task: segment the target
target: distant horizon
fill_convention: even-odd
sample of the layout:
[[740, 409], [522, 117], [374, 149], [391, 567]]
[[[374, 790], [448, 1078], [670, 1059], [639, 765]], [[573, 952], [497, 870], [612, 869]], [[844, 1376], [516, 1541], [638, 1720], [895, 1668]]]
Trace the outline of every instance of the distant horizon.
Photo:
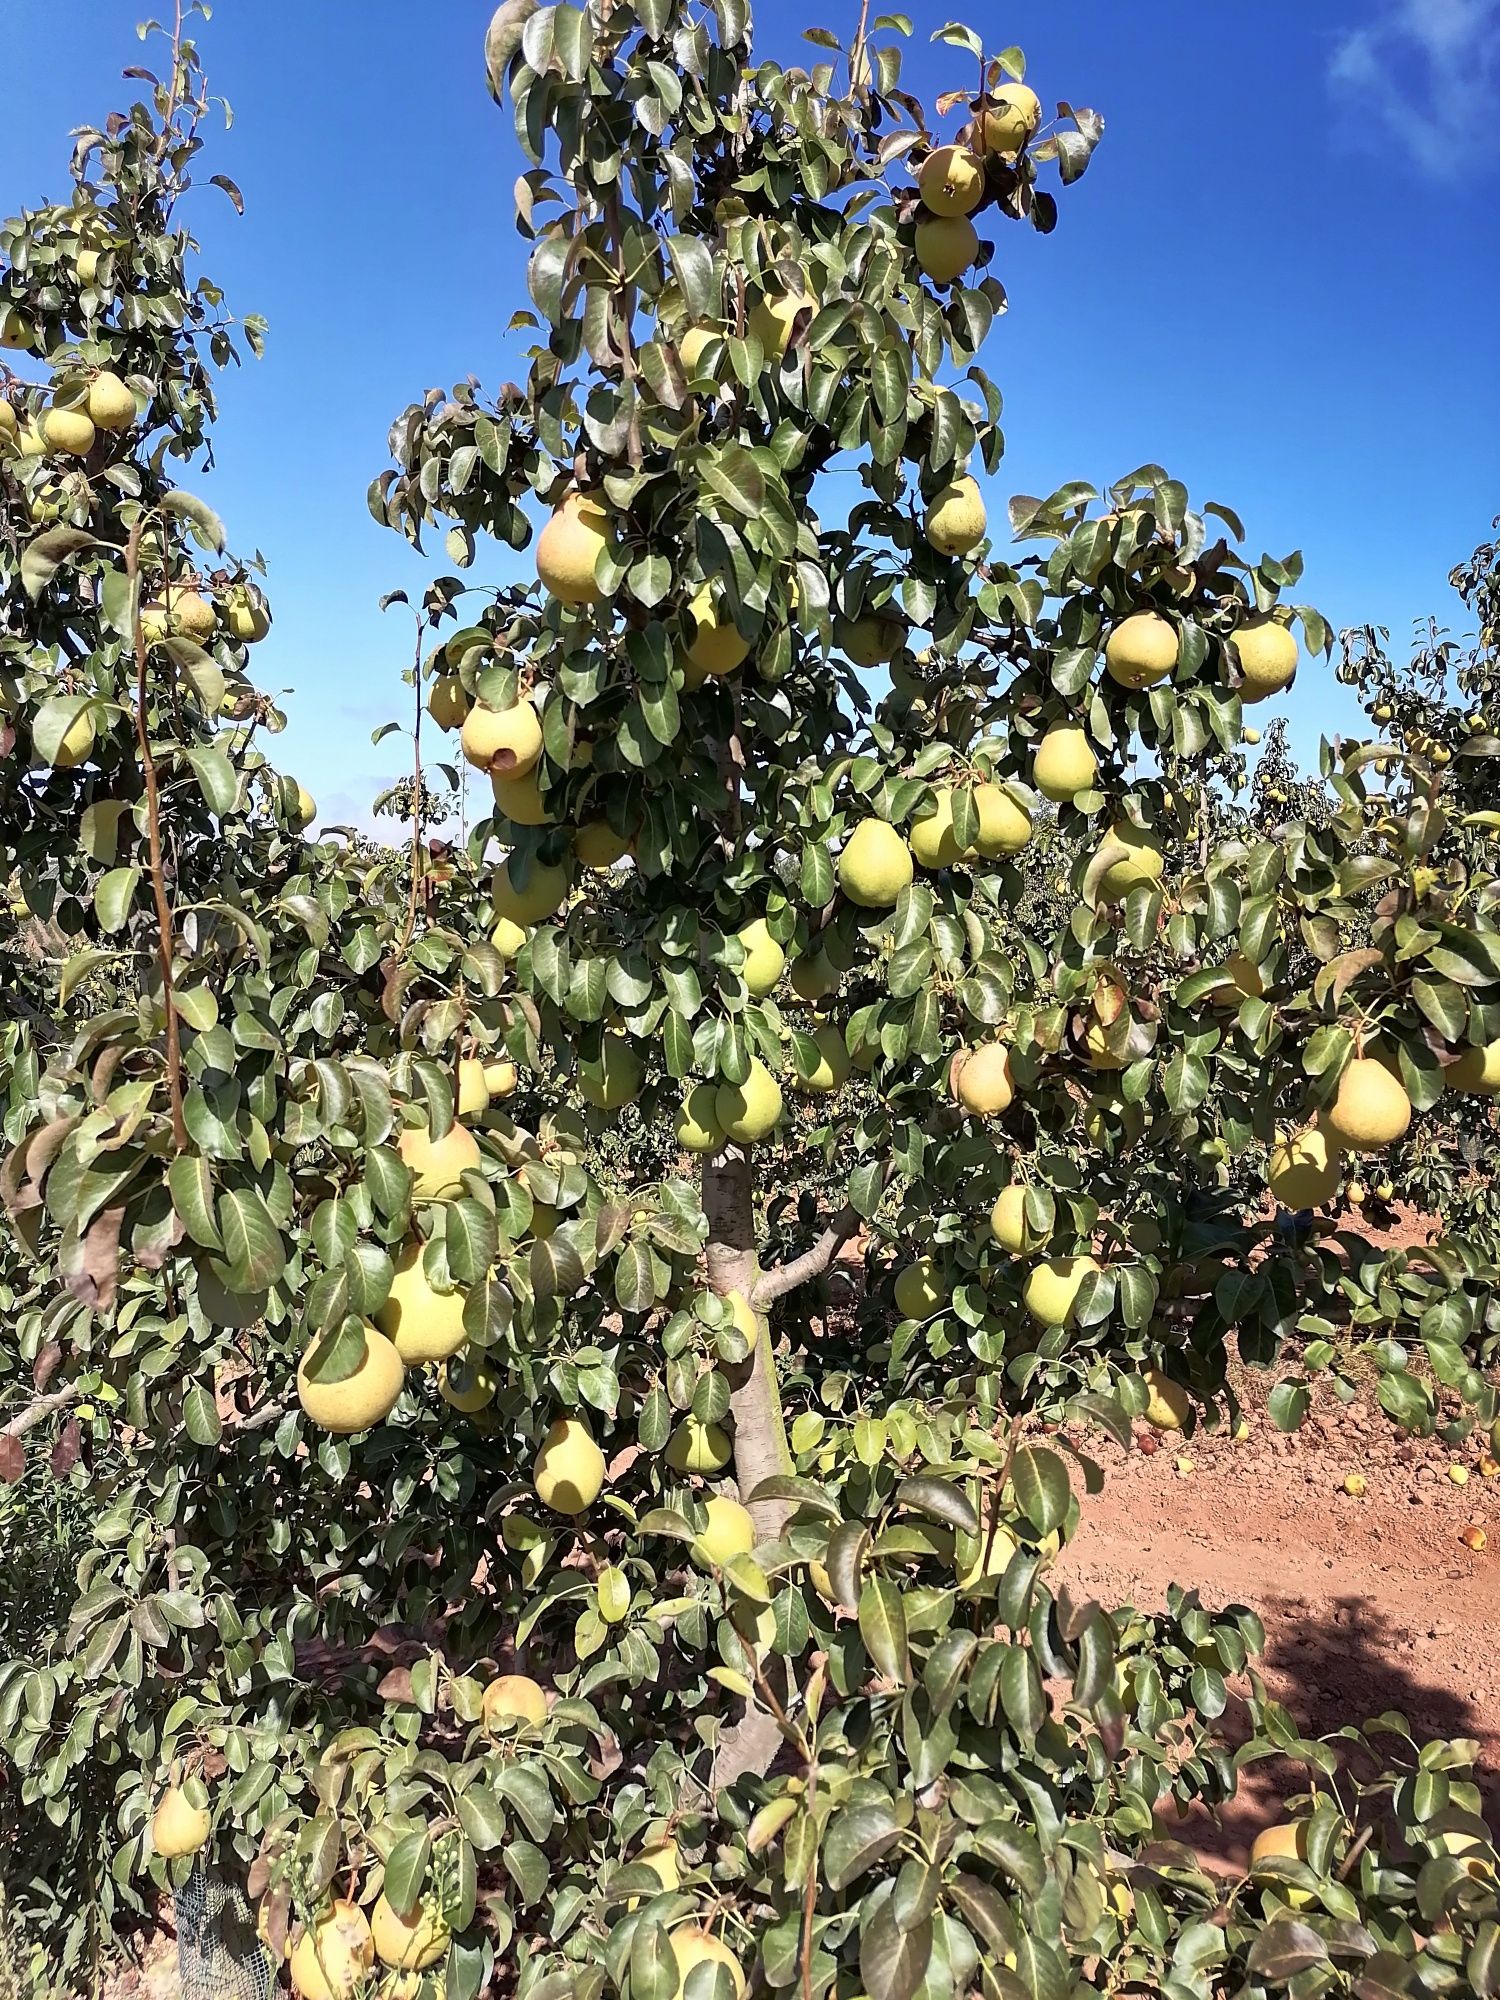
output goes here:
[[[996, 556], [1012, 556], [1005, 502], [1082, 477], [1103, 488], [1139, 464], [1158, 461], [1202, 503], [1222, 500], [1246, 520], [1246, 554], [1304, 552], [1303, 598], [1335, 627], [1385, 626], [1397, 658], [1428, 615], [1461, 636], [1469, 627], [1447, 580], [1500, 515], [1500, 379], [1491, 330], [1500, 312], [1495, 206], [1500, 140], [1485, 106], [1500, 74], [1500, 0], [1471, 0], [1439, 21], [1403, 0], [1334, 0], [1320, 26], [1282, 0], [1257, 9], [1254, 24], [1173, 1], [1155, 9], [1149, 31], [1099, 0], [1076, 0], [1066, 19], [1030, 0], [1005, 16], [1043, 100], [1093, 106], [1107, 127], [1085, 180], [1062, 193], [1056, 234], [999, 228], [993, 268], [1011, 297], [983, 360], [1005, 394], [1006, 461], [987, 485]], [[379, 613], [378, 599], [447, 568], [376, 526], [364, 505], [392, 421], [430, 386], [518, 373], [506, 321], [527, 299], [511, 189], [523, 165], [510, 119], [486, 94], [481, 54], [488, 0], [463, 0], [417, 26], [400, 0], [371, 0], [353, 33], [343, 8], [222, 0], [196, 32], [211, 86], [235, 107], [233, 129], [209, 125], [198, 177], [226, 173], [245, 194], [244, 220], [207, 184], [193, 195], [188, 216], [231, 312], [268, 318], [268, 357], [222, 379], [213, 474], [187, 474], [226, 520], [232, 547], [266, 554], [274, 628], [252, 656], [252, 675], [269, 692], [294, 689], [274, 760], [309, 786], [323, 820], [380, 835], [369, 805], [405, 769], [405, 741], [369, 742], [380, 722], [406, 714], [410, 626]], [[10, 51], [16, 89], [0, 139], [0, 206], [7, 215], [66, 195], [69, 133], [142, 94], [120, 69], [144, 62], [132, 0], [80, 0], [60, 64], [54, 11], [37, 0], [11, 0]], [[1256, 719], [1286, 712], [1299, 761], [1312, 764], [1319, 736], [1359, 727], [1359, 707], [1327, 667], [1305, 661], [1295, 689]], [[966, 59], [926, 38], [953, 10], [914, 8], [905, 79], [928, 101], [967, 78]], [[792, 64], [812, 59], [804, 14], [777, 0], [757, 8], [756, 52]], [[494, 583], [530, 575], [529, 556], [482, 544], [472, 577]], [[848, 34], [856, 7], [815, 13]]]

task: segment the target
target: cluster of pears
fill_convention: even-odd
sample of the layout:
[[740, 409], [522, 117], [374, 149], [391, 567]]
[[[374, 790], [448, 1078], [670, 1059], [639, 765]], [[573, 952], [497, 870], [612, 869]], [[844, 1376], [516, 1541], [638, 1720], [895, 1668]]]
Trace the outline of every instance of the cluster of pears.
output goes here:
[[[1172, 621], [1156, 610], [1144, 609], [1129, 615], [1111, 629], [1105, 644], [1106, 671], [1117, 684], [1131, 691], [1144, 690], [1165, 681], [1176, 669], [1180, 654], [1180, 634]], [[1268, 614], [1251, 618], [1236, 628], [1230, 639], [1239, 668], [1237, 690], [1243, 704], [1261, 703], [1290, 685], [1298, 665], [1298, 642], [1288, 625]]]
[[970, 268], [979, 256], [980, 242], [971, 217], [988, 195], [986, 155], [1013, 161], [1041, 126], [1041, 104], [1035, 93], [1022, 83], [1003, 85], [976, 108], [968, 143], [934, 147], [919, 167], [917, 189], [922, 213], [915, 227], [916, 256], [925, 275], [938, 285], [948, 285]]
[[71, 377], [59, 384], [55, 397], [39, 420], [30, 418], [23, 424], [12, 401], [0, 397], [0, 452], [21, 457], [88, 458], [101, 432], [108, 435], [124, 433], [136, 423], [139, 414], [136, 395], [127, 382], [110, 370], [101, 369], [88, 376]]

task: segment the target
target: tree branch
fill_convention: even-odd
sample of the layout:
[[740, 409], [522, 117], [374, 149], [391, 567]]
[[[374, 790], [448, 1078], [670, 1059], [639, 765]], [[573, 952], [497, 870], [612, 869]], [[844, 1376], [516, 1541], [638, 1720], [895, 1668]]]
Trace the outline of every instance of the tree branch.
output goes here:
[[755, 1310], [762, 1311], [777, 1299], [828, 1270], [844, 1245], [858, 1230], [860, 1219], [852, 1206], [846, 1205], [834, 1218], [814, 1245], [798, 1257], [763, 1272], [752, 1289], [749, 1302]]
[[6, 1424], [0, 1434], [6, 1437], [21, 1437], [49, 1416], [81, 1399], [85, 1393], [81, 1383], [74, 1381], [57, 1391], [37, 1397], [21, 1412]]

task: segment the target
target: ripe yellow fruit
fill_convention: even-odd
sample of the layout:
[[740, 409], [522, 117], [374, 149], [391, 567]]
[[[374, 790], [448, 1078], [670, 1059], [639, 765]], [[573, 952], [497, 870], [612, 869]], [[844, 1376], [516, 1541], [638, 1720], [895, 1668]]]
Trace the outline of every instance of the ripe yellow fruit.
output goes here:
[[929, 1319], [947, 1303], [947, 1290], [940, 1271], [933, 1259], [924, 1257], [904, 1267], [897, 1275], [893, 1289], [895, 1302], [903, 1317], [918, 1320]]
[[1027, 1190], [1023, 1183], [1012, 1183], [1001, 1191], [991, 1210], [990, 1224], [992, 1237], [999, 1246], [1015, 1254], [1019, 1254], [1035, 1246], [1026, 1218], [1025, 1207]]
[[541, 531], [536, 550], [538, 575], [545, 589], [561, 603], [575, 607], [597, 604], [605, 594], [595, 575], [597, 561], [613, 544], [612, 524], [601, 491], [576, 490], [568, 494]]
[[413, 1237], [406, 1245], [396, 1263], [390, 1293], [376, 1315], [376, 1325], [391, 1339], [403, 1364], [415, 1365], [444, 1359], [458, 1352], [466, 1338], [463, 1322], [466, 1296], [462, 1291], [438, 1292], [429, 1284], [423, 1267], [423, 1242]]
[[616, 1111], [638, 1098], [644, 1079], [643, 1065], [635, 1048], [622, 1034], [611, 1032], [603, 1035], [599, 1057], [594, 1061], [580, 1065], [578, 1076], [580, 1093], [591, 1106], [602, 1111]]
[[503, 1059], [482, 1063], [482, 1077], [487, 1097], [490, 1102], [502, 1101], [514, 1094], [518, 1084], [518, 1074], [515, 1064], [508, 1060]]
[[440, 1140], [432, 1141], [427, 1126], [403, 1128], [397, 1143], [398, 1154], [414, 1176], [412, 1201], [418, 1203], [451, 1199], [462, 1193], [462, 1173], [479, 1169], [481, 1162], [479, 1147], [473, 1137], [462, 1125], [454, 1124]]
[[1038, 1322], [1048, 1327], [1063, 1327], [1071, 1324], [1075, 1315], [1079, 1295], [1086, 1280], [1102, 1268], [1090, 1254], [1052, 1258], [1036, 1265], [1028, 1275], [1023, 1290], [1023, 1301], [1027, 1309]]
[[482, 1698], [482, 1717], [486, 1726], [493, 1728], [500, 1724], [517, 1723], [538, 1727], [546, 1723], [548, 1706], [545, 1690], [532, 1678], [522, 1674], [506, 1674], [498, 1677], [485, 1688]]
[[701, 372], [705, 354], [713, 342], [724, 337], [723, 330], [701, 327], [689, 327], [676, 342], [680, 362], [689, 380], [695, 379]]
[[723, 1567], [736, 1556], [750, 1554], [757, 1540], [754, 1522], [748, 1510], [738, 1501], [724, 1495], [712, 1495], [705, 1504], [707, 1523], [691, 1545], [692, 1558], [704, 1568]]
[[912, 881], [914, 872], [913, 852], [895, 829], [882, 820], [866, 819], [856, 827], [845, 844], [838, 860], [838, 876], [841, 889], [850, 901], [864, 908], [891, 908]]
[[81, 711], [66, 728], [50, 760], [53, 769], [72, 769], [85, 762], [92, 753], [96, 739], [96, 726], [92, 712], [86, 709]]
[[779, 361], [787, 352], [797, 314], [811, 304], [811, 300], [803, 296], [790, 294], [763, 298], [748, 315], [747, 330], [760, 344], [768, 360]]
[[1243, 677], [1240, 692], [1242, 703], [1252, 704], [1269, 698], [1289, 685], [1295, 674], [1298, 662], [1298, 645], [1295, 635], [1283, 624], [1269, 617], [1251, 621], [1234, 633], [1233, 640]]
[[223, 608], [223, 616], [233, 637], [243, 643], [257, 643], [265, 637], [270, 628], [270, 618], [262, 599], [247, 586], [238, 586], [231, 592]]
[[447, 1952], [452, 1933], [440, 1912], [424, 1899], [409, 1917], [402, 1917], [382, 1894], [376, 1902], [370, 1919], [372, 1942], [377, 1957], [384, 1966], [403, 1971], [422, 1971], [436, 1964]]
[[682, 1419], [669, 1440], [665, 1456], [669, 1465], [676, 1471], [703, 1476], [712, 1476], [722, 1471], [730, 1461], [731, 1447], [728, 1436], [718, 1423], [706, 1423], [689, 1414]]
[[952, 788], [943, 787], [934, 793], [934, 811], [911, 822], [910, 847], [917, 863], [928, 870], [939, 870], [955, 865], [966, 853], [958, 840], [953, 821], [955, 794]]
[[155, 1853], [165, 1859], [171, 1860], [197, 1852], [207, 1842], [211, 1829], [211, 1816], [207, 1808], [193, 1805], [183, 1790], [174, 1785], [163, 1793], [154, 1812], [151, 1825], [151, 1843]]
[[899, 618], [868, 612], [853, 620], [839, 619], [834, 622], [834, 641], [853, 664], [861, 669], [871, 669], [889, 662], [905, 641], [906, 625]]
[[299, 829], [307, 828], [317, 816], [316, 802], [304, 785], [298, 783], [296, 789], [296, 801], [291, 817], [293, 825]]
[[758, 998], [769, 994], [778, 983], [785, 965], [784, 949], [771, 934], [765, 919], [757, 918], [740, 930], [737, 936], [746, 953], [741, 975], [751, 996]]
[[1114, 823], [1099, 851], [1108, 861], [1097, 883], [1097, 898], [1106, 902], [1122, 901], [1134, 887], [1158, 883], [1164, 871], [1165, 859], [1159, 838], [1153, 830], [1138, 827], [1125, 819]]
[[752, 1057], [749, 1075], [743, 1084], [724, 1083], [716, 1089], [714, 1110], [718, 1124], [726, 1137], [742, 1144], [755, 1144], [768, 1136], [782, 1116], [783, 1098], [779, 1083], [758, 1057]]
[[1446, 1086], [1458, 1091], [1486, 1096], [1500, 1095], [1500, 1039], [1484, 1045], [1465, 1048], [1456, 1062], [1446, 1068], [1443, 1079]]
[[1144, 1417], [1145, 1422], [1156, 1430], [1179, 1431], [1184, 1427], [1191, 1408], [1190, 1399], [1182, 1386], [1160, 1371], [1149, 1367], [1143, 1374], [1150, 1394]]
[[630, 852], [632, 841], [631, 836], [618, 833], [607, 820], [600, 818], [585, 822], [576, 829], [573, 839], [574, 853], [582, 866], [601, 871], [610, 869]]
[[744, 663], [751, 651], [751, 641], [741, 635], [726, 601], [716, 603], [712, 586], [706, 581], [699, 585], [689, 605], [689, 614], [695, 634], [687, 649], [687, 658], [706, 677], [722, 677], [732, 672]]
[[916, 225], [915, 242], [917, 261], [924, 274], [936, 284], [949, 285], [974, 263], [979, 254], [980, 240], [974, 226], [966, 215], [932, 216], [921, 219]]
[[501, 711], [476, 703], [462, 720], [460, 746], [465, 759], [476, 768], [514, 781], [534, 770], [542, 751], [541, 719], [531, 701], [520, 701]]
[[1259, 969], [1243, 952], [1233, 952], [1223, 966], [1224, 982], [1213, 989], [1210, 997], [1216, 1004], [1237, 1006], [1246, 998], [1263, 998], [1266, 984]]
[[439, 1394], [448, 1405], [464, 1414], [477, 1414], [492, 1402], [500, 1386], [498, 1378], [491, 1370], [483, 1355], [464, 1352], [449, 1358], [440, 1367], [438, 1378]]
[[19, 434], [19, 424], [14, 404], [0, 396], [0, 448], [9, 450], [17, 446]]
[[541, 796], [536, 770], [514, 777], [492, 775], [491, 784], [497, 811], [504, 817], [519, 826], [536, 827], [550, 823], [551, 815]]
[[470, 710], [469, 698], [458, 675], [454, 673], [444, 673], [437, 676], [430, 682], [427, 703], [428, 711], [436, 725], [445, 731], [461, 728]]
[[1098, 776], [1097, 757], [1082, 726], [1070, 723], [1058, 723], [1049, 728], [1038, 746], [1033, 763], [1032, 778], [1037, 789], [1054, 802], [1070, 801], [1079, 793], [1092, 789]]
[[340, 1899], [302, 1935], [291, 1954], [290, 1975], [294, 1991], [304, 2000], [351, 2000], [364, 1984], [375, 1963], [374, 1945], [368, 1921], [355, 1902]]
[[700, 1155], [715, 1153], [724, 1143], [724, 1134], [717, 1120], [715, 1087], [707, 1083], [699, 1083], [692, 1087], [683, 1100], [678, 1112], [674, 1127], [675, 1140], [685, 1151]]
[[1014, 1533], [1001, 1522], [986, 1519], [980, 1535], [973, 1538], [974, 1547], [972, 1556], [957, 1580], [960, 1590], [969, 1591], [1004, 1574], [1019, 1545]]
[[[1281, 1822], [1264, 1828], [1252, 1844], [1250, 1859], [1251, 1871], [1268, 1857], [1307, 1862], [1308, 1830], [1306, 1822]], [[1275, 1885], [1275, 1893], [1284, 1898], [1291, 1908], [1307, 1908], [1313, 1901], [1312, 1892], [1279, 1883]]]
[[457, 1116], [461, 1119], [475, 1115], [487, 1109], [491, 1094], [486, 1083], [484, 1063], [479, 1058], [462, 1058], [457, 1067], [457, 1082], [455, 1104]]
[[33, 338], [31, 328], [15, 308], [6, 308], [0, 315], [0, 348], [15, 350], [29, 348]]
[[85, 457], [93, 447], [96, 436], [95, 425], [85, 410], [53, 406], [46, 414], [43, 425], [43, 434], [49, 448], [62, 455]]
[[983, 1045], [969, 1052], [958, 1067], [955, 1086], [958, 1101], [969, 1114], [982, 1117], [1003, 1115], [1013, 1101], [1015, 1089], [1009, 1045], [997, 1042]]
[[108, 370], [101, 370], [91, 381], [87, 394], [87, 413], [96, 429], [110, 433], [122, 432], [132, 426], [137, 420], [137, 407], [134, 394], [122, 378]]
[[1023, 83], [1010, 82], [1001, 86], [986, 99], [975, 119], [976, 137], [984, 149], [1012, 159], [1039, 129], [1042, 117], [1041, 103], [1036, 93]]
[[935, 217], [966, 217], [978, 207], [983, 197], [985, 177], [983, 161], [966, 148], [953, 144], [933, 149], [918, 171], [918, 186], [922, 203]]
[[143, 634], [148, 644], [154, 644], [171, 635], [183, 636], [202, 646], [213, 639], [217, 626], [217, 618], [213, 606], [194, 589], [173, 587], [169, 589], [166, 600], [143, 607], [141, 618]]
[[729, 1971], [737, 2000], [742, 2000], [746, 1989], [745, 1975], [737, 1960], [727, 1946], [709, 1932], [695, 1926], [681, 1926], [668, 1934], [678, 1971], [678, 1983], [675, 2000], [681, 2000], [690, 1974], [701, 1964], [722, 1965]]
[[564, 865], [542, 863], [533, 858], [522, 867], [518, 865], [516, 856], [511, 855], [495, 870], [491, 884], [491, 903], [497, 917], [527, 928], [556, 914], [566, 900], [571, 884], [570, 872]]
[[815, 1031], [813, 1039], [819, 1051], [820, 1061], [810, 1076], [796, 1079], [801, 1088], [815, 1094], [829, 1094], [841, 1088], [848, 1078], [851, 1066], [847, 1045], [841, 1031], [831, 1023], [825, 1023]]
[[1355, 1058], [1345, 1066], [1333, 1100], [1322, 1120], [1332, 1140], [1345, 1150], [1355, 1152], [1376, 1151], [1402, 1137], [1410, 1125], [1413, 1105], [1402, 1083], [1383, 1063], [1372, 1058]]
[[1321, 1126], [1313, 1125], [1283, 1138], [1270, 1152], [1267, 1188], [1280, 1205], [1295, 1210], [1324, 1206], [1337, 1193], [1341, 1173], [1338, 1149]]
[[595, 1503], [603, 1487], [606, 1468], [604, 1456], [585, 1422], [577, 1418], [561, 1418], [549, 1427], [534, 1463], [533, 1482], [538, 1498], [552, 1511], [567, 1515], [581, 1514]]
[[502, 958], [508, 960], [514, 958], [526, 942], [527, 934], [524, 928], [507, 918], [500, 918], [491, 932], [491, 943]]
[[971, 476], [966, 475], [944, 486], [934, 498], [927, 512], [925, 531], [928, 542], [939, 554], [952, 557], [966, 556], [981, 544], [986, 533], [987, 515], [984, 499], [976, 481]]
[[975, 846], [979, 855], [989, 860], [1021, 852], [1029, 841], [1033, 830], [1030, 814], [1000, 785], [987, 782], [975, 787], [974, 798], [979, 818], [979, 831]]
[[307, 1374], [307, 1355], [299, 1365], [297, 1376], [298, 1397], [306, 1416], [316, 1425], [337, 1435], [361, 1434], [384, 1420], [400, 1396], [404, 1378], [403, 1361], [393, 1342], [368, 1321], [364, 1325], [365, 1354], [352, 1374], [338, 1381], [315, 1381]]
[[798, 958], [793, 962], [789, 976], [791, 987], [798, 998], [811, 1005], [815, 1005], [835, 993], [840, 985], [840, 973], [821, 949]]
[[679, 1851], [675, 1839], [668, 1837], [642, 1849], [634, 1859], [636, 1863], [650, 1867], [656, 1875], [664, 1892], [674, 1892], [680, 1885]]
[[1179, 637], [1176, 626], [1155, 611], [1143, 611], [1130, 615], [1110, 632], [1105, 648], [1106, 670], [1117, 683], [1129, 689], [1138, 690], [1160, 683], [1175, 670], [1179, 655]]

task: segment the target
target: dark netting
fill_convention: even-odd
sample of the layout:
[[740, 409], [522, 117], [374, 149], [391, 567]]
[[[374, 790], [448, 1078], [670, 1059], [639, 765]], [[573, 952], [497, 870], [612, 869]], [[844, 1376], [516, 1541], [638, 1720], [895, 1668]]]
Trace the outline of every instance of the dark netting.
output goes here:
[[274, 1986], [269, 1955], [256, 1936], [253, 1911], [241, 1889], [205, 1868], [201, 1857], [175, 1896], [181, 2000], [268, 2000]]

